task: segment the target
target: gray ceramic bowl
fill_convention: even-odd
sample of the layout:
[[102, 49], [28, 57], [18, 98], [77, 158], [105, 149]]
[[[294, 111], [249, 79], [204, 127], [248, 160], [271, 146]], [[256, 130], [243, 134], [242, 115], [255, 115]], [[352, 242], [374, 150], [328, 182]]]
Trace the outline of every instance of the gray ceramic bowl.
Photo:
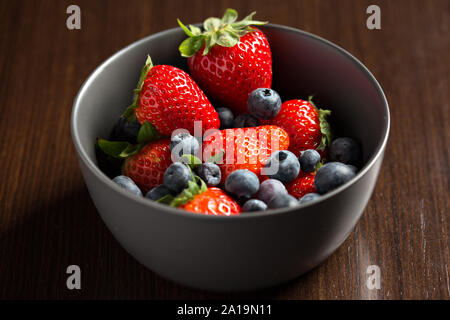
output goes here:
[[364, 210], [374, 188], [381, 164], [389, 132], [389, 113], [387, 101], [380, 86], [370, 72], [355, 58], [339, 47], [321, 38], [293, 28], [270, 24], [262, 28], [269, 40], [273, 56], [274, 88], [279, 91], [283, 99], [305, 97], [315, 92], [317, 104], [332, 109], [333, 124], [341, 134], [357, 138], [362, 142], [365, 165], [353, 180], [317, 200], [294, 209], [282, 209], [231, 217], [205, 216], [167, 207], [133, 195], [117, 186], [97, 168], [94, 147], [96, 137], [106, 137], [123, 109], [128, 105], [146, 55], [150, 54], [155, 64], [169, 64], [186, 69], [186, 61], [178, 55], [178, 45], [185, 37], [180, 28], [164, 31], [145, 38], [119, 51], [99, 66], [84, 83], [74, 102], [71, 123], [73, 141], [78, 155], [81, 170], [93, 201], [105, 223], [124, 248], [139, 261], [158, 274], [175, 281], [193, 287], [216, 290], [248, 290], [271, 286], [290, 280], [310, 270], [322, 262], [340, 246], [351, 232]]

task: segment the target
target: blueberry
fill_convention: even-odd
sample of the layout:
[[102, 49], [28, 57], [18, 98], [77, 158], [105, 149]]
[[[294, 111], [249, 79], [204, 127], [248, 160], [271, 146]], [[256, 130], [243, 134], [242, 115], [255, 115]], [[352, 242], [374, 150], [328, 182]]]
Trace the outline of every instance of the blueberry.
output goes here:
[[134, 194], [140, 196], [142, 196], [142, 192], [132, 179], [126, 176], [120, 175], [113, 178], [113, 181], [121, 187]]
[[184, 154], [191, 154], [193, 155], [197, 153], [200, 147], [197, 139], [193, 136], [186, 132], [182, 132], [175, 135], [171, 137], [170, 147], [172, 154], [176, 157], [180, 157]]
[[356, 174], [358, 172], [358, 168], [356, 166], [352, 165], [346, 165]]
[[221, 108], [217, 108], [216, 110], [218, 114], [220, 122], [220, 128], [221, 130], [231, 128], [233, 128], [234, 124], [234, 116], [231, 110], [227, 108], [223, 107], [219, 107]]
[[251, 115], [247, 114], [241, 114], [234, 119], [234, 128], [256, 127], [260, 125], [260, 121], [256, 118]]
[[243, 169], [237, 170], [232, 172], [227, 178], [225, 182], [225, 190], [239, 197], [249, 198], [253, 196], [257, 192], [259, 188], [259, 180], [256, 174], [248, 170]]
[[184, 189], [188, 187], [188, 182], [192, 179], [191, 172], [186, 165], [180, 162], [175, 162], [168, 167], [164, 174], [163, 178], [164, 184], [172, 193], [176, 194], [180, 193]]
[[299, 204], [303, 204], [304, 203], [309, 202], [316, 199], [320, 197], [320, 195], [316, 193], [310, 193], [306, 194], [298, 200]]
[[129, 123], [125, 117], [120, 117], [114, 127], [110, 136], [110, 140], [117, 141], [127, 141], [135, 145], [137, 139], [138, 133], [141, 126], [139, 122], [135, 119]]
[[250, 93], [248, 100], [248, 110], [250, 114], [256, 117], [263, 119], [270, 119], [275, 117], [279, 112], [281, 108], [282, 103], [279, 94], [275, 91], [271, 89], [267, 88], [259, 88]]
[[242, 208], [243, 213], [244, 212], [263, 211], [267, 209], [267, 206], [263, 201], [255, 199], [251, 199], [247, 201], [246, 201]]
[[148, 191], [145, 197], [154, 201], [156, 201], [165, 196], [169, 194], [170, 194], [170, 190], [165, 186], [163, 185], [159, 185]]
[[280, 150], [282, 151], [277, 151], [271, 154], [265, 165], [263, 173], [273, 179], [277, 179], [284, 183], [289, 182], [293, 180], [298, 176], [300, 169], [300, 164], [296, 156], [292, 152], [285, 150]]
[[361, 160], [361, 148], [358, 142], [351, 138], [345, 137], [335, 139], [331, 144], [329, 151], [330, 159], [333, 161], [341, 162], [345, 164], [359, 165]]
[[355, 176], [355, 172], [348, 166], [342, 163], [338, 162], [329, 162], [319, 168], [315, 176], [314, 183], [317, 193], [324, 194], [342, 185], [350, 180]]
[[210, 162], [207, 162], [202, 164], [197, 168], [196, 172], [201, 179], [210, 187], [215, 186], [219, 184], [221, 180], [221, 171], [219, 167], [215, 164]]
[[319, 153], [315, 150], [311, 149], [307, 149], [309, 150], [302, 151], [299, 157], [300, 167], [303, 172], [310, 173], [316, 170], [317, 167], [320, 162], [321, 158]]
[[275, 197], [269, 202], [268, 207], [272, 209], [282, 208], [289, 207], [294, 207], [298, 205], [298, 203], [297, 199], [292, 196], [288, 194], [283, 194], [276, 197]]
[[263, 181], [260, 185], [260, 187], [258, 193], [258, 198], [267, 204], [268, 203], [275, 197], [283, 194], [287, 194], [288, 193], [285, 186], [284, 185], [281, 181], [274, 179], [270, 179]]

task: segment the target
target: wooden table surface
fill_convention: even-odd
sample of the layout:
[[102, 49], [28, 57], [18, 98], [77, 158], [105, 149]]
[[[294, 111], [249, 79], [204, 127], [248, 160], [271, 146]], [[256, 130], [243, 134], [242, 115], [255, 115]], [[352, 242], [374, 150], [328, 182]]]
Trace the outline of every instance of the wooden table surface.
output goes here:
[[[2, 1], [0, 5], [0, 160], [0, 298], [52, 299], [92, 299], [103, 298], [164, 299], [257, 298], [280, 299], [450, 299], [449, 254], [449, 144], [450, 4], [449, 0], [417, 1], [406, 0], [386, 1], [279, 0], [275, 1], [171, 1]], [[226, 7], [236, 8], [242, 15], [257, 10], [257, 18], [306, 30], [338, 44], [360, 59], [381, 83], [389, 100], [392, 120], [391, 132], [384, 162], [376, 188], [363, 216], [348, 239], [327, 261], [307, 274], [289, 283], [257, 292], [228, 294], [220, 294], [186, 288], [159, 277], [141, 265], [120, 246], [103, 223], [90, 199], [79, 169], [71, 139], [69, 122], [73, 99], [82, 83], [94, 68], [119, 49], [134, 41], [153, 33], [176, 26], [176, 17], [182, 17], [185, 22], [198, 22], [209, 16], [221, 15]], [[82, 290], [66, 289], [66, 267], [72, 264], [80, 265], [82, 272]], [[67, 30], [66, 25], [66, 7], [76, 3], [81, 9], [81, 30]], [[381, 30], [366, 29], [366, 7], [376, 3], [381, 9]], [[369, 290], [366, 285], [368, 265], [379, 265], [381, 273], [381, 289]]]

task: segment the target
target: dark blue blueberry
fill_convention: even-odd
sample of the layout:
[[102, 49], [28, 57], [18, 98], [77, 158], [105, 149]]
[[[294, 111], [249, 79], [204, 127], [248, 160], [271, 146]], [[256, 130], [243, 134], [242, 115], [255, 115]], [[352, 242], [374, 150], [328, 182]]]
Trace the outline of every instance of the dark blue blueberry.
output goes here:
[[300, 169], [300, 164], [296, 156], [292, 152], [285, 150], [280, 150], [282, 151], [277, 151], [271, 154], [265, 165], [264, 170], [264, 174], [270, 177], [270, 178], [279, 180], [284, 183], [289, 182], [293, 180], [298, 176]]
[[188, 183], [192, 178], [191, 172], [188, 167], [184, 164], [180, 162], [175, 162], [168, 167], [164, 174], [163, 178], [164, 184], [172, 193], [176, 194], [180, 193], [184, 189], [188, 187]]
[[330, 162], [325, 164], [317, 170], [317, 172], [315, 176], [314, 183], [317, 193], [324, 194], [342, 185], [350, 180], [355, 176], [355, 172], [348, 166], [342, 163], [338, 162]]
[[245, 212], [263, 211], [267, 209], [267, 206], [263, 201], [255, 199], [251, 199], [247, 201], [246, 201], [242, 208], [242, 211]]
[[200, 146], [198, 140], [193, 136], [186, 132], [182, 132], [172, 136], [170, 144], [170, 148], [172, 153], [176, 158], [180, 157], [184, 154], [190, 154], [195, 155], [198, 151]]
[[234, 116], [231, 110], [227, 108], [223, 107], [220, 107], [216, 109], [216, 110], [218, 114], [220, 122], [220, 128], [221, 130], [231, 128], [233, 128], [234, 124]]
[[142, 196], [142, 192], [132, 179], [126, 176], [120, 175], [121, 176], [117, 176], [114, 178], [112, 180], [121, 187], [130, 192], [136, 195], [141, 196]]
[[259, 189], [259, 180], [255, 173], [248, 170], [242, 169], [244, 170], [237, 170], [232, 172], [227, 178], [225, 182], [225, 187], [226, 191], [239, 197], [248, 198], [252, 197]]
[[269, 202], [268, 207], [272, 209], [282, 208], [289, 207], [294, 207], [298, 205], [298, 203], [297, 199], [292, 196], [288, 194], [283, 194], [276, 197], [275, 197]]
[[258, 193], [258, 198], [267, 204], [268, 203], [272, 200], [272, 198], [283, 194], [287, 194], [288, 193], [285, 186], [284, 185], [281, 181], [274, 179], [270, 179], [263, 181], [260, 185], [260, 187]]
[[316, 170], [317, 167], [320, 162], [321, 158], [319, 153], [315, 150], [311, 149], [307, 149], [309, 150], [302, 151], [299, 157], [300, 167], [303, 172], [310, 173]]
[[250, 114], [258, 118], [265, 119], [270, 119], [275, 117], [279, 112], [281, 108], [282, 103], [279, 94], [275, 91], [271, 89], [267, 88], [259, 88], [250, 93], [248, 100], [248, 110]]
[[113, 129], [109, 140], [116, 141], [127, 141], [135, 145], [137, 139], [138, 133], [141, 127], [140, 123], [135, 119], [129, 123], [124, 117], [120, 117]]
[[361, 148], [358, 142], [351, 138], [345, 137], [335, 139], [331, 144], [329, 150], [330, 160], [340, 162], [345, 164], [349, 164], [357, 166], [360, 164], [361, 158]]
[[165, 196], [169, 194], [170, 194], [170, 190], [165, 186], [163, 185], [159, 185], [148, 191], [145, 197], [154, 201], [156, 201]]
[[206, 183], [208, 187], [210, 187], [215, 186], [219, 184], [221, 180], [221, 171], [219, 167], [215, 164], [210, 162], [206, 162], [206, 163], [201, 164], [196, 170], [197, 175]]
[[256, 127], [260, 125], [260, 121], [256, 118], [251, 115], [247, 114], [242, 114], [238, 116], [237, 116], [234, 121], [234, 128]]
[[303, 204], [304, 203], [309, 202], [316, 199], [320, 197], [320, 195], [316, 193], [310, 193], [306, 194], [298, 200], [299, 204]]

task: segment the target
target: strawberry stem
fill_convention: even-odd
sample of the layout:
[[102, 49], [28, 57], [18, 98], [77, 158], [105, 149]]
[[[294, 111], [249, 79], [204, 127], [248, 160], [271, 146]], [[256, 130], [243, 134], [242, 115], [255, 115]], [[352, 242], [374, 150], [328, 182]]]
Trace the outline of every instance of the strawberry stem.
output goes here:
[[203, 24], [203, 33], [199, 27], [191, 25], [187, 27], [177, 18], [178, 23], [188, 37], [180, 44], [179, 49], [180, 52], [183, 57], [190, 57], [197, 53], [203, 46], [203, 55], [207, 55], [212, 47], [216, 45], [227, 47], [232, 47], [237, 44], [242, 36], [254, 30], [251, 26], [254, 25], [263, 25], [268, 22], [253, 20], [253, 15], [257, 12], [253, 12], [242, 20], [236, 22], [238, 15], [236, 10], [232, 9], [227, 9], [222, 18], [212, 17], [205, 20]]

